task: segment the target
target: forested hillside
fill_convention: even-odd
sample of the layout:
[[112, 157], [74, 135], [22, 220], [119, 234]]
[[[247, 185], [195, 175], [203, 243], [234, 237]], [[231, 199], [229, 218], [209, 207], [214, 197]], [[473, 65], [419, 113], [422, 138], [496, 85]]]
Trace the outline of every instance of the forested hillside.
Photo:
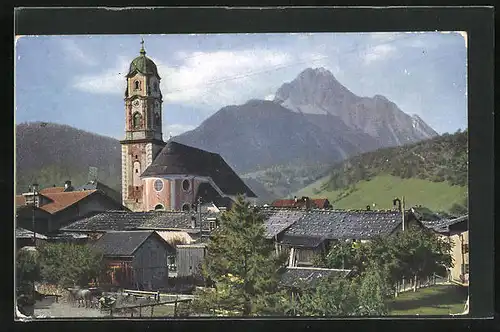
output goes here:
[[50, 123], [34, 122], [36, 123], [21, 123], [16, 126], [16, 156], [15, 160], [16, 174], [16, 192], [21, 193], [27, 190], [29, 185], [34, 181], [38, 182], [41, 188], [52, 186], [62, 186], [65, 180], [70, 180], [76, 186], [86, 183], [88, 179], [89, 167], [96, 167], [98, 171], [98, 180], [120, 192], [121, 152], [119, 141], [115, 139], [91, 133], [68, 126]]
[[316, 197], [327, 197], [336, 208], [364, 208], [368, 205], [374, 204], [380, 208], [390, 208], [392, 199], [396, 196], [406, 196], [410, 205], [424, 205], [438, 211], [447, 211], [456, 214], [466, 213], [467, 209], [468, 157], [468, 132], [464, 131], [453, 134], [447, 134], [411, 145], [382, 149], [356, 156], [333, 166], [328, 175], [295, 193], [297, 195], [304, 195]]

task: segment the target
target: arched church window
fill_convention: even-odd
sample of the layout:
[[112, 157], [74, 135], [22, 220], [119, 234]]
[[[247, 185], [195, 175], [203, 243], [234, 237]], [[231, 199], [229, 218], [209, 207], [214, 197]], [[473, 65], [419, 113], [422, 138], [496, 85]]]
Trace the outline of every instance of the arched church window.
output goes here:
[[157, 204], [154, 209], [154, 210], [158, 210], [156, 211], [160, 210], [164, 210], [164, 206], [161, 204]]
[[189, 180], [185, 179], [187, 180], [183, 180], [182, 185], [182, 187], [184, 191], [188, 191], [190, 188], [190, 184]]
[[133, 117], [133, 126], [134, 128], [138, 128], [142, 125], [141, 124], [142, 117], [140, 113], [136, 112]]
[[141, 181], [140, 177], [141, 169], [140, 163], [137, 161], [136, 160], [133, 164], [134, 171], [133, 178], [133, 185], [137, 187], [141, 185]]
[[140, 88], [140, 83], [137, 79], [134, 83], [134, 88], [135, 90], [139, 90]]
[[160, 192], [163, 188], [163, 181], [161, 179], [157, 179], [154, 183], [154, 189], [158, 192]]

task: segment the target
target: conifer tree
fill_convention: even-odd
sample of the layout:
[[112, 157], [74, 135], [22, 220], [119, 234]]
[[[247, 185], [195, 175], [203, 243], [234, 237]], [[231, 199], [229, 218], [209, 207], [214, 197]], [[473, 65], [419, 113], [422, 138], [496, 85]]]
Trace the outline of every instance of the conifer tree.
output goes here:
[[208, 314], [223, 315], [252, 316], [269, 314], [280, 315], [284, 314], [286, 303], [286, 297], [278, 289], [279, 274], [287, 256], [276, 254], [273, 244], [265, 238], [265, 231], [264, 220], [260, 213], [240, 196], [230, 210], [223, 213], [221, 217], [221, 223], [212, 235], [207, 246], [207, 255], [202, 266], [203, 276], [214, 283], [215, 289], [200, 291], [193, 305], [194, 310]]

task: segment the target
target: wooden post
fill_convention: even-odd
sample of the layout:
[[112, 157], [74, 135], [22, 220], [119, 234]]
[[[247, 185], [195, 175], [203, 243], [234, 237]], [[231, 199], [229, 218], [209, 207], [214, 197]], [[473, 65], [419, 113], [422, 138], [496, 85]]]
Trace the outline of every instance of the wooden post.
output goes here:
[[176, 295], [174, 306], [174, 317], [177, 317], [177, 307], [178, 299], [178, 295]]
[[113, 309], [111, 306], [110, 311], [110, 317], [113, 317]]
[[139, 307], [139, 317], [142, 317], [142, 304], [140, 304]]
[[154, 305], [151, 305], [151, 317], [153, 317], [154, 309]]

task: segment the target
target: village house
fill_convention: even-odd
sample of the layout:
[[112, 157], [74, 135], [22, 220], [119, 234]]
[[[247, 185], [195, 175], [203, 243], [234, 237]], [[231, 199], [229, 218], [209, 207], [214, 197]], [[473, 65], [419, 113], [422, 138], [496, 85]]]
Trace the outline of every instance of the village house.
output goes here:
[[[383, 211], [357, 210], [344, 210], [294, 209], [272, 208], [261, 210], [266, 220], [266, 237], [274, 242], [277, 251], [286, 250], [290, 256], [288, 265], [292, 267], [301, 266], [305, 267], [312, 266], [314, 257], [328, 250], [332, 241], [337, 240], [360, 242], [368, 241], [377, 236], [387, 236], [403, 229], [403, 215], [398, 209]], [[405, 211], [405, 227], [416, 223], [419, 227], [424, 227], [410, 211]]]
[[117, 202], [99, 190], [89, 190], [75, 191], [70, 181], [66, 181], [65, 187], [51, 187], [43, 189], [38, 192], [30, 192], [16, 196], [16, 226], [33, 231], [33, 216], [34, 214], [36, 232], [47, 235], [57, 233], [60, 229], [77, 219], [92, 213], [110, 210], [120, 210], [125, 208], [118, 202]]
[[310, 208], [319, 209], [331, 209], [332, 207], [328, 199], [324, 198], [311, 198], [304, 196], [300, 198], [294, 197], [294, 199], [281, 199], [273, 201], [272, 206], [278, 208], [303, 208], [312, 209]]
[[[89, 237], [90, 242], [100, 239], [104, 234], [114, 231], [156, 231], [159, 236], [175, 250], [167, 255], [166, 262], [172, 277], [177, 276], [178, 266], [193, 266], [188, 262], [182, 262], [186, 255], [178, 255], [177, 252], [182, 245], [190, 245], [202, 243], [210, 236], [211, 231], [217, 227], [217, 213], [212, 212], [208, 211], [196, 213], [181, 211], [156, 211], [140, 212], [118, 211], [110, 211], [101, 213], [76, 221], [62, 229], [62, 231], [83, 234]], [[199, 221], [201, 216], [201, 224]]]
[[448, 280], [466, 286], [469, 284], [469, 243], [468, 220], [468, 215], [464, 215], [456, 218], [452, 218], [432, 220], [422, 220], [422, 224], [434, 231], [451, 244], [451, 254], [453, 261], [453, 266], [448, 271]]
[[175, 249], [169, 244], [155, 231], [109, 231], [93, 243], [88, 245], [102, 252], [106, 263], [111, 270], [110, 280], [112, 284], [124, 288], [133, 288], [143, 290], [156, 290], [166, 286], [168, 279], [168, 274], [167, 257], [175, 252]]

